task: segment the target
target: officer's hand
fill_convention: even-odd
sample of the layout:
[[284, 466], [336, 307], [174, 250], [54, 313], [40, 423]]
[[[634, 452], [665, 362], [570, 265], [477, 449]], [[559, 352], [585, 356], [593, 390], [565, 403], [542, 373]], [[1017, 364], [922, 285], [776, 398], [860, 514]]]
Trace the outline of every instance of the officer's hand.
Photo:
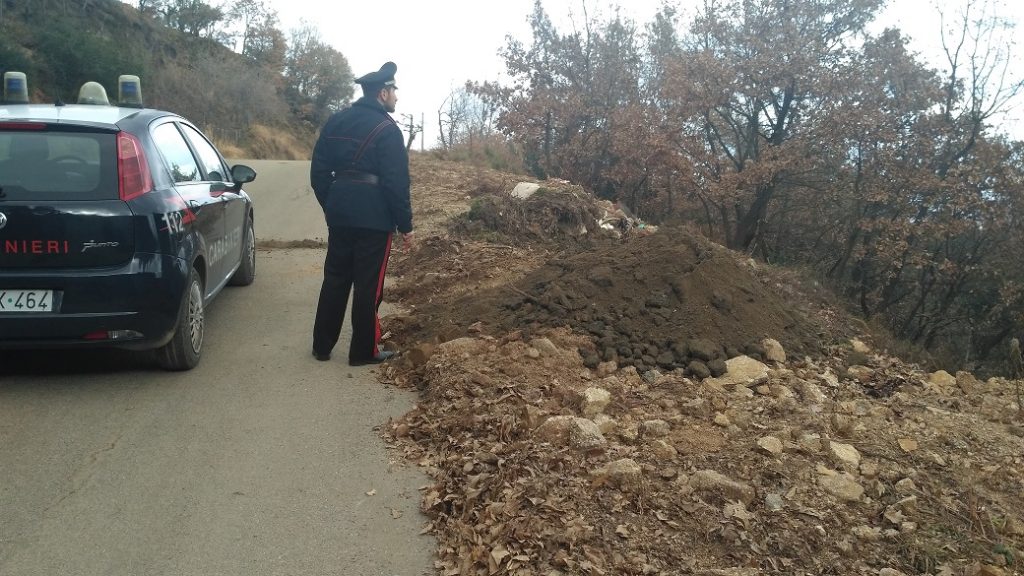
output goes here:
[[414, 235], [413, 231], [408, 233], [402, 233], [403, 244], [403, 248], [411, 251], [414, 247]]

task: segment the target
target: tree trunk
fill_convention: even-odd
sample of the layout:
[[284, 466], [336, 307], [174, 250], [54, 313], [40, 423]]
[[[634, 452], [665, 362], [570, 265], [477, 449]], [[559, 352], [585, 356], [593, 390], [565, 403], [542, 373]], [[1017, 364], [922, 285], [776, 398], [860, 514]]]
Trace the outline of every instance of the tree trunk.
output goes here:
[[754, 201], [748, 210], [737, 222], [735, 233], [732, 238], [730, 248], [740, 251], [746, 251], [758, 236], [761, 222], [767, 212], [767, 208], [775, 190], [775, 186], [772, 182], [759, 187]]

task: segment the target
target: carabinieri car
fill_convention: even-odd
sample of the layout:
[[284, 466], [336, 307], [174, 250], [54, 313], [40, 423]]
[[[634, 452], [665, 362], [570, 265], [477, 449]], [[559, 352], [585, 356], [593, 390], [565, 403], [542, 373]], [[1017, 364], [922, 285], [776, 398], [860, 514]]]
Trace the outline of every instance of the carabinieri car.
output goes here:
[[155, 351], [160, 365], [169, 370], [190, 370], [200, 361], [204, 336], [204, 307], [227, 285], [250, 285], [255, 277], [255, 244], [253, 204], [241, 185], [255, 180], [255, 170], [245, 165], [228, 166], [222, 155], [194, 124], [174, 113], [142, 107], [138, 77], [120, 76], [118, 105], [110, 105], [103, 87], [93, 81], [82, 86], [77, 104], [29, 104], [26, 77], [20, 72], [6, 72], [0, 109], [0, 349], [95, 347], [103, 346]]

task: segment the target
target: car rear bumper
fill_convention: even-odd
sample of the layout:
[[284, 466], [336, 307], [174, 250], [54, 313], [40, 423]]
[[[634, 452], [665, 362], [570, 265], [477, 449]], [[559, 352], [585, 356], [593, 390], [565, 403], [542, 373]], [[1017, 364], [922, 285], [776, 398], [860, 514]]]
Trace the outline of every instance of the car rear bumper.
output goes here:
[[[32, 271], [0, 270], [0, 289], [38, 289], [54, 291], [54, 301], [60, 304], [56, 312], [0, 313], [0, 349], [60, 348], [93, 346], [144, 349], [159, 347], [166, 343], [174, 333], [180, 302], [186, 286], [188, 269], [185, 262], [173, 256], [160, 254], [137, 254], [128, 264], [116, 268]], [[121, 339], [101, 338], [104, 333], [121, 335]]]

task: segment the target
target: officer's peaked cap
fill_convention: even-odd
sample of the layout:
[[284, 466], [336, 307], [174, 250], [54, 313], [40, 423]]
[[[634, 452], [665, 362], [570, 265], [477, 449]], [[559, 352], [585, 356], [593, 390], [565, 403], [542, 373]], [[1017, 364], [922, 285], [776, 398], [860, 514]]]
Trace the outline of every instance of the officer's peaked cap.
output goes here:
[[365, 88], [376, 86], [397, 88], [394, 77], [397, 70], [397, 65], [393, 62], [387, 62], [377, 71], [369, 73], [355, 80], [355, 82]]

